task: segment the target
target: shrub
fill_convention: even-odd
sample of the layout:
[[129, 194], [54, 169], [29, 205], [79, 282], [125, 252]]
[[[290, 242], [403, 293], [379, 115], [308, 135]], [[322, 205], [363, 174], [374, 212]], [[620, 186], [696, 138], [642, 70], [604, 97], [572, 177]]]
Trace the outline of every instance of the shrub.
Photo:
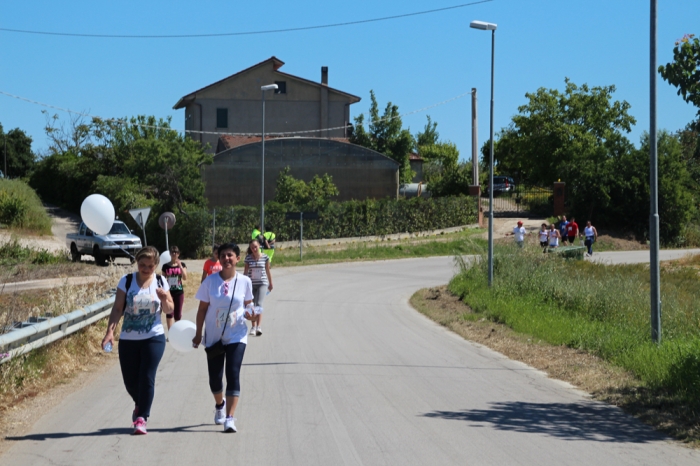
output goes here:
[[29, 230], [43, 234], [50, 234], [51, 230], [51, 221], [35, 191], [24, 182], [20, 180], [14, 180], [0, 179], [0, 223], [11, 228]]
[[[410, 233], [472, 224], [477, 221], [476, 201], [473, 197], [453, 196], [455, 197], [370, 200], [326, 203], [318, 207], [318, 220], [304, 222], [304, 239], [312, 239], [383, 235], [406, 232]], [[169, 243], [178, 245], [184, 255], [199, 256], [209, 254], [212, 240], [212, 213], [193, 206], [186, 208], [186, 215], [179, 215], [175, 228], [169, 232]], [[249, 241], [253, 227], [260, 221], [260, 211], [257, 207], [237, 206], [216, 208], [216, 228], [215, 241], [219, 243], [235, 241], [244, 245]], [[267, 230], [275, 232], [278, 241], [298, 240], [300, 231], [299, 221], [285, 219], [286, 212], [299, 210], [292, 205], [270, 202], [265, 205], [265, 226]], [[163, 230], [148, 238], [155, 238], [160, 249], [165, 249]]]

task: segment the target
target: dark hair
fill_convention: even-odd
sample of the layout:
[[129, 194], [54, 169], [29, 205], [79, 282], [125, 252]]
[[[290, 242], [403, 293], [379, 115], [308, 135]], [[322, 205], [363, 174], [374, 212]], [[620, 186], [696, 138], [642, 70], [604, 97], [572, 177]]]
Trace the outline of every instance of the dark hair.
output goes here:
[[169, 251], [172, 255], [172, 253], [176, 253], [179, 254], [180, 252], [179, 248], [175, 245], [173, 245], [169, 247]]
[[222, 252], [228, 250], [232, 250], [238, 258], [239, 255], [240, 257], [240, 248], [237, 244], [230, 242], [232, 243], [226, 243], [219, 246], [218, 253], [219, 259]]
[[219, 245], [217, 244], [213, 244], [212, 249], [212, 251], [218, 251], [219, 249]]

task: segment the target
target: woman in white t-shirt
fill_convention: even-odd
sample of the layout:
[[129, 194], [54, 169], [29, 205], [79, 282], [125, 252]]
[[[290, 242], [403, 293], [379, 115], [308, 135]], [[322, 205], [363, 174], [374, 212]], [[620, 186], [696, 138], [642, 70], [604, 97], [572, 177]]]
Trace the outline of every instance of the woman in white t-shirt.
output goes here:
[[124, 384], [135, 405], [132, 415], [134, 434], [147, 434], [146, 426], [154, 396], [155, 378], [158, 366], [164, 352], [166, 342], [161, 317], [162, 312], [173, 313], [174, 305], [167, 283], [161, 276], [154, 273], [159, 262], [159, 252], [152, 245], [139, 250], [135, 258], [138, 268], [138, 272], [125, 275], [119, 280], [114, 304], [110, 316], [107, 331], [102, 343], [103, 348], [114, 345], [114, 331], [122, 316], [124, 317], [119, 340], [119, 358]]
[[[236, 264], [240, 259], [240, 247], [230, 242], [219, 247], [219, 259], [222, 270], [207, 277], [201, 284], [195, 298], [200, 300], [196, 321], [196, 334], [192, 341], [195, 348], [202, 342], [202, 331], [204, 326], [204, 344], [207, 350], [207, 359], [210, 388], [215, 400], [215, 424], [224, 426], [224, 432], [236, 432], [234, 413], [238, 403], [240, 394], [240, 371], [247, 342], [247, 326], [244, 319], [250, 320], [254, 318], [251, 304], [253, 300], [251, 279], [236, 271]], [[223, 375], [225, 370], [226, 376], [226, 387], [224, 399]], [[223, 346], [219, 355], [214, 351], [219, 347], [219, 340]]]

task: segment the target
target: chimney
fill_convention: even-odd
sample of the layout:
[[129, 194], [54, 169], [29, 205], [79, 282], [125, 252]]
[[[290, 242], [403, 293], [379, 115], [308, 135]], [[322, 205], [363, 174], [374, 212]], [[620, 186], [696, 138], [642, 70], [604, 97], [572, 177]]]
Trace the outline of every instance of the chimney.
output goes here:
[[321, 69], [321, 84], [327, 86], [328, 84], [328, 68], [327, 66], [323, 66]]

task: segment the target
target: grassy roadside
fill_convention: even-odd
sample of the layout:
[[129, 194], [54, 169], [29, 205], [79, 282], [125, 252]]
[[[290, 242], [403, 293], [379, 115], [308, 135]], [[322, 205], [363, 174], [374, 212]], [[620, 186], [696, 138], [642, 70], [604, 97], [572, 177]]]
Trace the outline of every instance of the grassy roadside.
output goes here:
[[[449, 285], [450, 292], [459, 297], [478, 318], [505, 324], [519, 334], [529, 335], [531, 339], [588, 353], [633, 375], [637, 382], [599, 391], [597, 396], [619, 405], [677, 438], [696, 444], [700, 442], [700, 317], [697, 312], [696, 298], [700, 289], [697, 278], [696, 259], [680, 264], [666, 264], [662, 270], [662, 289], [664, 341], [658, 347], [650, 342], [648, 269], [645, 265], [607, 266], [585, 262], [568, 261], [542, 254], [533, 249], [518, 250], [513, 247], [499, 247], [494, 259], [495, 282], [491, 289], [486, 282], [486, 260], [456, 275]], [[460, 318], [469, 320], [468, 314], [463, 311]]]
[[45, 210], [36, 192], [24, 182], [19, 180], [0, 179], [0, 224], [18, 232], [38, 234], [51, 234], [51, 228], [52, 222]]
[[447, 289], [447, 286], [418, 290], [409, 301], [414, 308], [431, 319], [463, 337], [499, 352], [509, 358], [520, 361], [547, 373], [550, 377], [565, 381], [591, 394], [593, 398], [619, 407], [642, 421], [696, 449], [700, 448], [700, 430], [695, 412], [686, 410], [682, 404], [669, 404], [665, 402], [665, 394], [648, 388], [631, 373], [601, 358], [582, 350], [560, 345], [553, 345], [525, 333], [518, 333], [505, 324], [496, 322], [473, 310]]
[[486, 246], [486, 241], [476, 237], [484, 231], [476, 228], [461, 232], [429, 237], [398, 240], [389, 240], [380, 242], [352, 243], [347, 244], [315, 247], [305, 247], [303, 251], [303, 260], [299, 260], [299, 249], [276, 250], [273, 261], [275, 267], [310, 265], [329, 263], [382, 260], [422, 257], [471, 254], [480, 253]]

